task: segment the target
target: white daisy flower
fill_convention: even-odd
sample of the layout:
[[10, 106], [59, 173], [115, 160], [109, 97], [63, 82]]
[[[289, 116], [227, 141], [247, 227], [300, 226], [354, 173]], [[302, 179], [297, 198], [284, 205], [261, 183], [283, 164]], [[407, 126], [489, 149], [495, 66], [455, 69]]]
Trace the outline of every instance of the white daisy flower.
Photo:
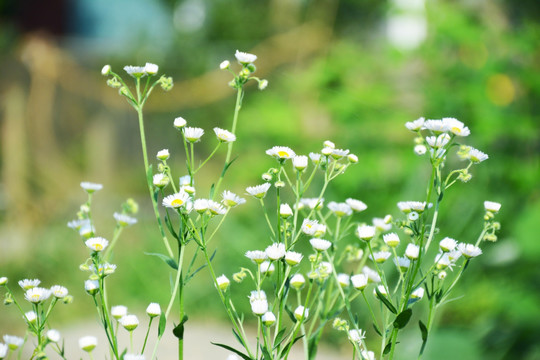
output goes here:
[[6, 344], [0, 343], [0, 359], [3, 359], [7, 356], [9, 348], [8, 347]]
[[224, 206], [219, 203], [212, 200], [208, 200], [209, 210], [212, 216], [213, 215], [224, 215], [227, 211], [224, 207]]
[[315, 250], [320, 252], [325, 251], [330, 248], [332, 244], [330, 241], [323, 239], [316, 238], [312, 238], [310, 241], [310, 243]]
[[6, 285], [8, 282], [8, 278], [6, 277], [0, 277], [0, 286]]
[[269, 261], [265, 261], [260, 264], [260, 268], [261, 274], [263, 274], [267, 273], [270, 275], [275, 271], [275, 267], [274, 264]]
[[380, 231], [381, 232], [389, 231], [392, 227], [392, 224], [387, 222], [388, 221], [384, 218], [373, 218], [372, 221], [373, 226], [375, 226], [376, 230]]
[[33, 287], [35, 288], [28, 289], [25, 293], [25, 299], [30, 302], [37, 304], [38, 304], [46, 300], [50, 297], [51, 293], [51, 291], [47, 289], [38, 287]]
[[99, 290], [99, 284], [98, 280], [86, 280], [85, 283], [85, 291], [90, 295], [95, 295]]
[[401, 211], [406, 214], [407, 214], [412, 211], [414, 211], [420, 213], [424, 211], [425, 209], [426, 203], [424, 202], [412, 201], [404, 201], [402, 202], [398, 202], [397, 205], [400, 210]]
[[141, 66], [133, 66], [129, 65], [131, 66], [126, 66], [123, 68], [127, 73], [133, 77], [140, 77], [145, 75], [145, 68]]
[[256, 250], [254, 251], [247, 251], [245, 254], [245, 256], [254, 262], [258, 264], [260, 264], [265, 260], [268, 258], [268, 257], [265, 251]]
[[441, 120], [428, 120], [424, 122], [423, 127], [425, 129], [430, 130], [435, 133], [440, 133], [448, 131], [448, 129], [445, 123]]
[[501, 204], [496, 202], [489, 201], [485, 201], [484, 204], [485, 210], [489, 212], [495, 213], [499, 212], [500, 208], [501, 208]]
[[111, 72], [111, 66], [107, 64], [108, 65], [103, 66], [102, 71], [101, 69], [101, 74], [104, 76], [108, 76]]
[[111, 309], [111, 314], [114, 318], [118, 320], [124, 316], [127, 315], [128, 310], [126, 306], [120, 305], [116, 305], [118, 306], [113, 306]]
[[168, 176], [162, 173], [158, 173], [153, 176], [153, 185], [160, 189], [162, 189], [168, 185], [170, 180]]
[[415, 245], [410, 243], [411, 244], [408, 244], [405, 252], [405, 256], [411, 260], [415, 260], [418, 259], [419, 255], [419, 246]]
[[205, 131], [201, 128], [195, 127], [185, 127], [184, 130], [184, 135], [187, 141], [194, 143], [198, 142], [203, 135]]
[[173, 126], [177, 128], [178, 129], [180, 129], [186, 126], [187, 122], [184, 118], [180, 117], [178, 117], [174, 119]]
[[441, 148], [447, 145], [451, 139], [451, 138], [447, 133], [443, 133], [439, 135], [435, 137], [436, 136], [430, 136], [426, 137], [426, 142], [433, 148]]
[[381, 279], [378, 273], [374, 270], [366, 266], [364, 266], [362, 270], [362, 272], [366, 277], [367, 275], [368, 282], [373, 282], [377, 283], [381, 282]]
[[82, 337], [78, 340], [79, 346], [81, 349], [87, 352], [91, 352], [97, 345], [98, 341], [96, 337], [92, 336], [85, 336], [83, 337]]
[[415, 132], [419, 130], [423, 127], [425, 120], [424, 116], [420, 118], [411, 122], [408, 122], [405, 124], [406, 128], [410, 130]]
[[343, 157], [348, 155], [350, 151], [347, 149], [333, 149], [331, 155], [334, 159], [340, 159]]
[[56, 286], [52, 286], [50, 290], [51, 291], [53, 296], [59, 299], [61, 299], [67, 296], [68, 294], [68, 289], [64, 287], [59, 285], [54, 285]]
[[149, 75], [154, 75], [158, 72], [159, 68], [159, 66], [155, 64], [149, 63], [147, 62], [144, 67], [144, 72]]
[[419, 287], [411, 293], [411, 298], [413, 299], [417, 299], [419, 300], [423, 298], [425, 292], [424, 288], [420, 287]]
[[352, 329], [348, 331], [348, 336], [350, 340], [351, 341], [360, 345], [365, 338], [365, 331], [360, 330], [362, 329], [355, 330], [357, 329]]
[[79, 230], [82, 226], [86, 224], [90, 224], [90, 220], [88, 219], [77, 219], [75, 220], [69, 221], [67, 224], [68, 227], [74, 230]]
[[216, 279], [219, 289], [223, 290], [221, 291], [226, 291], [230, 284], [230, 280], [224, 275], [222, 275], [216, 278]]
[[388, 246], [392, 247], [396, 247], [399, 245], [400, 241], [399, 236], [395, 233], [389, 233], [383, 235], [383, 240]]
[[19, 286], [24, 290], [28, 290], [32, 288], [37, 287], [41, 282], [40, 280], [36, 279], [23, 279], [18, 282]]
[[308, 157], [304, 155], [298, 155], [293, 158], [293, 166], [296, 170], [301, 171], [305, 170], [307, 168], [308, 164]]
[[353, 275], [350, 280], [351, 280], [353, 287], [358, 290], [362, 290], [366, 287], [368, 282], [368, 278], [367, 275], [363, 274], [356, 274], [358, 275]]
[[362, 358], [366, 360], [375, 360], [375, 353], [372, 351], [362, 350], [361, 353]]
[[287, 251], [285, 255], [285, 259], [286, 263], [290, 266], [294, 266], [300, 263], [303, 258], [303, 255], [300, 253], [292, 251]]
[[280, 146], [274, 146], [274, 147], [266, 151], [266, 154], [281, 160], [294, 158], [296, 155], [294, 151], [288, 147]]
[[161, 161], [167, 160], [170, 156], [169, 150], [167, 149], [163, 149], [157, 152], [156, 158], [159, 160], [163, 160]]
[[420, 156], [424, 155], [427, 151], [427, 147], [426, 146], [422, 144], [419, 144], [414, 147], [414, 153], [419, 156]]
[[314, 209], [319, 210], [323, 208], [324, 204], [324, 198], [303, 198], [299, 200], [301, 204], [308, 207], [312, 210]]
[[190, 175], [186, 175], [179, 178], [179, 187], [191, 186], [191, 182], [192, 180]]
[[346, 287], [350, 285], [350, 276], [346, 274], [342, 273], [341, 273], [337, 275], [338, 284], [339, 283], [341, 287]]
[[309, 157], [314, 164], [317, 165], [319, 164], [321, 159], [321, 155], [320, 153], [316, 153], [310, 152], [309, 155]]
[[58, 343], [61, 339], [61, 335], [59, 331], [54, 329], [51, 329], [47, 331], [46, 335], [48, 340], [54, 343]]
[[256, 299], [252, 301], [251, 300], [251, 304], [252, 312], [256, 315], [261, 316], [267, 312], [268, 310], [268, 303], [266, 299]]
[[108, 246], [109, 242], [105, 238], [101, 237], [94, 237], [87, 240], [86, 240], [85, 244], [87, 247], [95, 252], [100, 252], [102, 251]]
[[284, 257], [286, 253], [285, 245], [281, 243], [274, 243], [266, 248], [265, 252], [266, 252], [268, 258], [272, 260], [276, 260], [280, 259]]
[[83, 237], [89, 237], [93, 236], [95, 232], [95, 227], [90, 223], [92, 222], [88, 221], [81, 226], [79, 230], [79, 234]]
[[448, 237], [445, 237], [444, 239], [440, 241], [439, 245], [441, 250], [444, 252], [448, 252], [453, 251], [456, 247], [458, 243], [456, 240]]
[[347, 157], [349, 161], [349, 162], [354, 163], [358, 163], [359, 160], [357, 155], [353, 154], [349, 154]]
[[129, 314], [120, 318], [119, 322], [126, 330], [131, 331], [132, 331], [138, 327], [139, 323], [139, 321], [136, 315]]
[[146, 309], [146, 312], [149, 317], [156, 317], [161, 315], [161, 308], [159, 304], [160, 303], [150, 303]]
[[113, 215], [113, 216], [117, 222], [118, 225], [123, 226], [129, 226], [134, 224], [137, 223], [137, 219], [126, 214], [123, 214], [115, 212]]
[[213, 129], [219, 141], [226, 143], [228, 143], [236, 141], [236, 136], [232, 133], [229, 131], [216, 127]]
[[376, 232], [376, 228], [373, 226], [363, 225], [359, 225], [356, 230], [356, 234], [360, 239], [365, 241], [369, 241], [374, 237]]
[[374, 252], [372, 258], [370, 255], [370, 258], [374, 261], [378, 263], [384, 263], [391, 255], [391, 253], [387, 251], [380, 251], [378, 252]]
[[290, 284], [296, 289], [300, 289], [304, 286], [305, 282], [305, 279], [303, 275], [299, 274], [295, 274], [290, 280]]
[[324, 262], [321, 262], [316, 270], [321, 277], [324, 278], [328, 277], [332, 272], [333, 271], [333, 267], [331, 263], [323, 261]]
[[276, 321], [276, 316], [271, 312], [266, 312], [262, 317], [261, 319], [264, 325], [267, 326], [272, 326]]
[[246, 188], [246, 190], [248, 194], [253, 196], [256, 198], [260, 199], [264, 198], [271, 185], [269, 184], [271, 183], [265, 183], [263, 184]]
[[466, 136], [470, 135], [470, 132], [469, 128], [464, 125], [464, 123], [454, 118], [443, 118], [442, 120], [448, 130], [457, 136], [465, 137]]
[[230, 191], [224, 191], [222, 195], [223, 200], [222, 201], [223, 205], [230, 208], [234, 207], [238, 205], [244, 204], [247, 201], [243, 198], [242, 198], [235, 194]]
[[367, 209], [367, 205], [363, 202], [362, 201], [351, 198], [347, 198], [345, 202], [349, 205], [352, 210], [356, 212], [361, 212]]
[[406, 257], [398, 257], [394, 259], [394, 262], [396, 265], [401, 271], [401, 272], [405, 272], [410, 266], [410, 260]]
[[90, 182], [81, 182], [80, 185], [84, 191], [85, 191], [90, 194], [96, 191], [98, 191], [102, 189], [104, 185]]
[[471, 162], [475, 163], [479, 163], [484, 161], [488, 159], [489, 157], [488, 155], [477, 149], [471, 147], [469, 150], [468, 154], [468, 158]]
[[185, 206], [187, 202], [189, 199], [189, 194], [182, 190], [181, 191], [172, 195], [170, 195], [164, 198], [162, 202], [163, 206], [171, 208], [178, 209], [183, 206]]
[[37, 318], [37, 314], [34, 311], [30, 311], [25, 313], [23, 318], [29, 323], [33, 323], [36, 322]]
[[308, 318], [309, 314], [309, 309], [304, 307], [304, 306], [299, 305], [294, 311], [294, 315], [295, 317], [298, 321], [302, 321], [304, 319]]
[[223, 61], [222, 61], [219, 66], [221, 70], [225, 70], [229, 68], [230, 66], [230, 62], [227, 60]]
[[240, 64], [248, 64], [252, 63], [256, 61], [257, 57], [256, 55], [244, 52], [242, 52], [236, 49], [235, 56], [237, 60]]
[[458, 249], [461, 253], [462, 255], [468, 259], [476, 257], [482, 254], [482, 250], [478, 247], [472, 244], [461, 243], [459, 244], [458, 245]]
[[341, 203], [333, 202], [333, 201], [328, 203], [327, 207], [338, 217], [349, 216], [351, 215], [353, 211], [351, 207], [346, 203]]
[[280, 216], [285, 219], [286, 219], [293, 215], [293, 212], [291, 208], [288, 204], [284, 203], [282, 204], [280, 204]]
[[14, 351], [16, 350], [24, 344], [24, 338], [22, 338], [17, 336], [7, 335], [3, 335], [3, 340], [10, 350]]

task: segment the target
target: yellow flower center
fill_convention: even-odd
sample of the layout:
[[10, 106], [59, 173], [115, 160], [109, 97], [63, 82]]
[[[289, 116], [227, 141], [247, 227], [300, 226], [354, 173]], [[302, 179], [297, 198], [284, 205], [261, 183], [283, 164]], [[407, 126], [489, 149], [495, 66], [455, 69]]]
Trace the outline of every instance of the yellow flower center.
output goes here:
[[180, 199], [174, 199], [171, 203], [172, 206], [175, 207], [179, 207], [183, 205], [184, 201]]
[[93, 245], [95, 246], [94, 247], [95, 251], [99, 251], [103, 250], [103, 246], [101, 244], [97, 243]]
[[455, 133], [461, 133], [461, 128], [456, 127], [452, 127], [451, 131]]
[[278, 151], [278, 156], [284, 158], [282, 157], [287, 157], [290, 155], [285, 151]]

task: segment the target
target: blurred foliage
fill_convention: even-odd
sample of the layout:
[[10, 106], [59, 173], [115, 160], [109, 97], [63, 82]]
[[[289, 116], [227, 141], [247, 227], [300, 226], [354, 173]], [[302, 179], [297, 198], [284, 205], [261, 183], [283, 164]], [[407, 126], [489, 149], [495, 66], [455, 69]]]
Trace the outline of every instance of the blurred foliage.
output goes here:
[[[291, 146], [298, 154], [318, 150], [327, 138], [359, 155], [360, 163], [330, 189], [327, 199], [338, 201], [350, 196], [361, 199], [369, 205], [365, 218], [397, 213], [396, 201], [422, 198], [429, 169], [424, 159], [413, 156], [413, 136], [402, 125], [421, 116], [428, 118], [455, 117], [466, 123], [472, 133], [466, 142], [488, 153], [491, 159], [474, 168], [471, 183], [454, 186], [443, 203], [441, 228], [445, 235], [470, 243], [481, 229], [484, 199], [502, 202], [500, 241], [485, 246], [485, 255], [474, 262], [455, 294], [466, 296], [448, 305], [439, 320], [440, 328], [427, 347], [425, 359], [443, 359], [440, 354], [468, 354], [470, 359], [535, 359], [540, 355], [537, 339], [540, 301], [538, 222], [540, 215], [540, 143], [539, 96], [540, 90], [538, 5], [531, 1], [427, 2], [428, 37], [418, 49], [402, 52], [387, 44], [383, 28], [390, 4], [379, 1], [204, 1], [207, 11], [203, 27], [193, 32], [172, 31], [172, 47], [157, 55], [142, 40], [138, 50], [96, 55], [89, 49], [80, 53], [64, 44], [59, 55], [75, 63], [78, 72], [61, 71], [55, 79], [60, 85], [52, 90], [42, 86], [35, 96], [47, 99], [53, 90], [50, 130], [56, 143], [38, 142], [16, 143], [18, 151], [8, 150], [16, 131], [32, 131], [30, 119], [21, 124], [29, 129], [25, 130], [2, 123], [2, 180], [0, 218], [0, 275], [8, 276], [12, 282], [23, 277], [40, 277], [45, 285], [66, 284], [75, 297], [74, 308], [83, 315], [91, 305], [81, 286], [85, 275], [77, 270], [87, 254], [73, 233], [62, 224], [70, 220], [85, 196], [76, 186], [81, 179], [106, 183], [104, 191], [96, 196], [98, 230], [113, 228], [112, 213], [126, 197], [136, 197], [141, 204], [140, 224], [123, 234], [125, 249], [118, 256], [117, 288], [111, 289], [111, 299], [142, 310], [149, 301], [165, 302], [170, 274], [159, 260], [142, 253], [162, 251], [145, 191], [135, 114], [115, 101], [103, 105], [103, 99], [117, 97], [99, 76], [100, 65], [110, 62], [114, 68], [160, 58], [160, 67], [181, 85], [183, 81], [200, 80], [237, 49], [248, 51], [262, 44], [272, 51], [276, 37], [310, 22], [327, 32], [318, 49], [305, 56], [301, 42], [289, 44], [290, 54], [271, 54], [288, 59], [275, 66], [263, 56], [256, 62], [271, 85], [263, 93], [249, 88], [240, 117], [236, 154], [240, 155], [228, 174], [227, 187], [236, 192], [260, 182], [260, 174], [274, 164], [263, 152], [274, 145]], [[171, 95], [155, 92], [147, 124], [150, 153], [165, 148], [171, 149], [173, 170], [183, 167], [182, 150], [176, 133], [171, 130], [172, 119], [180, 115], [210, 133], [213, 126], [227, 127], [232, 116], [233, 90], [228, 97], [200, 99], [202, 106], [170, 101], [163, 111], [161, 99]], [[0, 1], [0, 44], [3, 75], [0, 85], [3, 105], [11, 87], [20, 86], [24, 94], [31, 94], [41, 74], [30, 66], [25, 51], [29, 35], [18, 25], [18, 6]], [[260, 227], [262, 214], [252, 201], [228, 220], [217, 243], [216, 267], [229, 275], [250, 262], [238, 254], [267, 246], [267, 236]], [[224, 317], [204, 270], [190, 285], [188, 312], [204, 316]], [[12, 329], [19, 320], [13, 309], [2, 309], [1, 330]], [[217, 160], [200, 177], [206, 190], [221, 168]], [[168, 0], [161, 3], [171, 15], [183, 2]], [[218, 85], [209, 83], [202, 94], [225, 89], [227, 77]], [[70, 320], [73, 309], [58, 311], [61, 323]], [[411, 358], [419, 346], [403, 350], [404, 358]], [[420, 340], [419, 330], [411, 327], [408, 338]], [[202, 153], [212, 151], [212, 142], [199, 145]], [[15, 184], [21, 197], [12, 198]], [[43, 140], [51, 134], [38, 133]], [[248, 285], [238, 291], [248, 293]]]

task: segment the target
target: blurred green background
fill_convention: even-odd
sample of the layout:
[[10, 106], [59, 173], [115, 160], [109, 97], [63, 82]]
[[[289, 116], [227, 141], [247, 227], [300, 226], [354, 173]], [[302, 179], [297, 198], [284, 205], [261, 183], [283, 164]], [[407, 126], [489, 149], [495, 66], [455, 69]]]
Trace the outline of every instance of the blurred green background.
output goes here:
[[[77, 234], [65, 226], [86, 198], [78, 184], [83, 180], [103, 183], [106, 188], [95, 195], [95, 211], [99, 234], [110, 237], [114, 224], [112, 214], [128, 196], [141, 203], [140, 223], [124, 232], [115, 262], [118, 266], [111, 295], [113, 301], [143, 310], [149, 301], [166, 302], [169, 273], [160, 261], [143, 253], [162, 251], [145, 186], [136, 114], [106, 83], [99, 70], [108, 62], [118, 73], [125, 64], [141, 65], [150, 60], [176, 81], [172, 92], [155, 91], [145, 110], [150, 155], [165, 147], [171, 151], [173, 171], [180, 177], [184, 161], [180, 138], [171, 128], [174, 117], [183, 116], [191, 125], [203, 127], [210, 139], [213, 126], [230, 128], [235, 92], [226, 85], [231, 76], [218, 70], [219, 62], [232, 59], [236, 49], [257, 54], [257, 75], [270, 81], [264, 93], [248, 87], [241, 115], [235, 152], [239, 156], [227, 176], [225, 187], [242, 194], [244, 187], [260, 183], [260, 174], [274, 164], [263, 152], [274, 145], [287, 145], [300, 154], [318, 150], [327, 138], [358, 155], [361, 162], [337, 181], [325, 198], [339, 201], [351, 196], [369, 204], [364, 219], [398, 213], [395, 202], [422, 197], [429, 164], [412, 153], [413, 136], [403, 125], [421, 116], [428, 118], [457, 117], [472, 130], [465, 142], [489, 154], [489, 160], [474, 168], [472, 182], [455, 186], [445, 199], [441, 224], [455, 239], [472, 242], [481, 228], [484, 199], [504, 204], [498, 218], [502, 224], [498, 243], [486, 244], [485, 255], [475, 261], [455, 293], [466, 296], [445, 307], [439, 319], [439, 330], [428, 347], [427, 359], [453, 358], [455, 348], [463, 359], [540, 359], [540, 244], [538, 240], [540, 213], [540, 138], [539, 101], [540, 27], [537, 1], [313, 0], [234, 1], [230, 0], [114, 0], [56, 0], [46, 3], [32, 1], [0, 1], [0, 138], [0, 274], [12, 280], [37, 277], [47, 286], [59, 283], [68, 286], [76, 302], [55, 312], [60, 325], [86, 313], [91, 305], [81, 286], [86, 275], [77, 269], [88, 255]], [[249, 262], [241, 256], [246, 250], [264, 248], [267, 243], [260, 211], [253, 201], [235, 211], [220, 233], [215, 268], [229, 275]], [[187, 310], [193, 317], [224, 317], [207, 273], [202, 271], [190, 285]], [[0, 309], [0, 333], [21, 330], [22, 323], [13, 307]], [[206, 187], [216, 178], [221, 168], [220, 157], [205, 170]], [[203, 154], [212, 151], [213, 140], [196, 145]], [[420, 341], [417, 328], [404, 335]]]

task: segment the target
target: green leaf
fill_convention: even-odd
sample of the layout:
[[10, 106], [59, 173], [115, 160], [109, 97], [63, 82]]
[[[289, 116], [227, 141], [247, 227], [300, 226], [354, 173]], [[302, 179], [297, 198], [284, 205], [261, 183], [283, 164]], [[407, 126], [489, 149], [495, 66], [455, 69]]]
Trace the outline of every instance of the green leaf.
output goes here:
[[176, 270], [178, 270], [178, 265], [175, 260], [166, 255], [159, 253], [145, 253], [147, 252], [143, 253], [146, 255], [155, 256], [159, 258], [172, 268]]
[[397, 310], [396, 309], [392, 304], [389, 299], [384, 296], [379, 290], [378, 287], [375, 287], [375, 289], [377, 296], [383, 303], [392, 313], [397, 314]]
[[165, 330], [166, 324], [166, 318], [164, 312], [162, 311], [160, 316], [158, 328], [158, 338], [162, 339], [161, 338], [163, 335]]
[[388, 354], [391, 350], [392, 346], [392, 342], [390, 340], [386, 345], [383, 351], [383, 355], [384, 355]]
[[288, 305], [287, 306], [286, 304], [285, 309], [292, 322], [295, 323], [297, 322], [297, 320], [294, 314], [291, 309], [290, 309]]
[[171, 234], [175, 239], [179, 240], [179, 236], [175, 231], [170, 220], [169, 216], [165, 216], [164, 218], [167, 228]]
[[382, 337], [383, 336], [382, 333], [378, 327], [374, 322], [373, 325], [373, 326], [377, 334]]
[[289, 347], [291, 347], [300, 339], [304, 337], [304, 335], [301, 335], [296, 338], [283, 347], [282, 351], [279, 357], [280, 360], [285, 354], [285, 353]]
[[264, 360], [273, 360], [267, 349], [263, 347], [263, 344], [261, 344], [260, 347], [263, 357], [261, 358]]
[[422, 355], [424, 351], [427, 342], [428, 336], [428, 330], [425, 324], [420, 320], [419, 321], [419, 325], [421, 332], [422, 341], [422, 345], [420, 350], [419, 355]]
[[211, 342], [211, 344], [224, 348], [230, 351], [235, 353], [243, 359], [246, 360], [256, 360], [251, 358], [250, 357], [236, 349], [233, 348], [227, 345], [218, 343]]
[[275, 344], [273, 350], [275, 350], [281, 343], [284, 339], [284, 337], [283, 336], [286, 331], [286, 328], [282, 328], [278, 333], [275, 339], [274, 344]]
[[225, 164], [222, 172], [221, 177], [224, 177], [228, 169], [232, 164], [238, 157], [237, 155], [236, 157], [229, 162], [230, 163]]
[[188, 320], [188, 316], [186, 315], [185, 314], [181, 322], [173, 329], [173, 333], [178, 339], [183, 340], [184, 332], [184, 325], [187, 321]]
[[240, 336], [233, 327], [232, 329], [233, 333], [238, 342], [243, 346], [245, 346], [244, 342]]
[[407, 324], [409, 321], [412, 315], [412, 310], [413, 309], [410, 308], [406, 309], [397, 316], [393, 324], [395, 328], [400, 329], [404, 328]]

